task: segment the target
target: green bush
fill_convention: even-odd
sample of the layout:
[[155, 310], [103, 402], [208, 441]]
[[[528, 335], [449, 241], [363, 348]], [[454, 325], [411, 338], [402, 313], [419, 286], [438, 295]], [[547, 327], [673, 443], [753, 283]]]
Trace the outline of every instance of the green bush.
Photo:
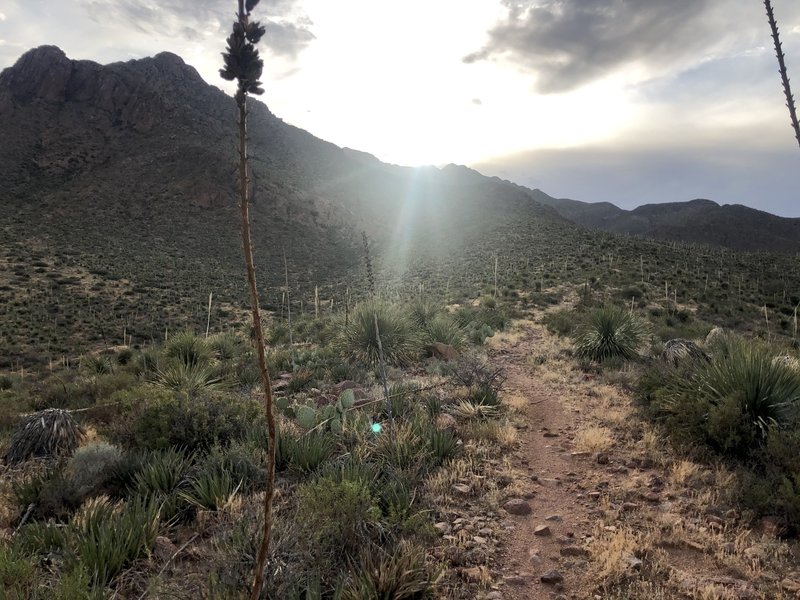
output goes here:
[[592, 311], [589, 315], [588, 321], [580, 327], [575, 343], [577, 357], [601, 362], [610, 359], [618, 358], [625, 360], [632, 360], [638, 356], [638, 350], [645, 340], [648, 333], [647, 325], [630, 312], [617, 306], [607, 305]]
[[423, 299], [416, 299], [409, 304], [408, 309], [409, 317], [414, 325], [420, 329], [424, 329], [438, 317], [442, 311], [441, 307], [429, 300]]
[[208, 364], [196, 363], [173, 362], [157, 370], [153, 382], [157, 386], [177, 392], [181, 392], [190, 396], [195, 396], [204, 391], [224, 388], [225, 384], [218, 374], [216, 369]]
[[358, 551], [380, 536], [381, 530], [381, 513], [368, 487], [361, 482], [345, 480], [339, 482], [323, 477], [301, 486], [297, 491], [298, 505], [296, 520], [301, 529], [300, 540], [305, 544], [308, 555], [316, 557], [318, 562], [326, 563], [335, 562], [346, 564], [347, 560], [357, 555]]
[[578, 314], [576, 311], [569, 309], [561, 309], [547, 312], [543, 320], [545, 325], [549, 331], [562, 337], [569, 336], [575, 331]]
[[[379, 349], [376, 332], [379, 330], [385, 362], [389, 364], [402, 366], [417, 359], [420, 355], [421, 343], [419, 331], [415, 328], [402, 309], [396, 306], [376, 301], [372, 301], [355, 306], [348, 325], [344, 327], [339, 342], [340, 349], [348, 358], [371, 367], [379, 363]], [[376, 331], [376, 318], [378, 329]]]
[[668, 415], [671, 428], [700, 435], [700, 439], [718, 451], [742, 456], [747, 454], [765, 440], [773, 429], [794, 426], [798, 421], [798, 404], [800, 400], [800, 375], [790, 367], [776, 360], [773, 350], [764, 346], [741, 341], [729, 345], [726, 353], [718, 353], [709, 364], [697, 363], [689, 377], [675, 376], [667, 380], [663, 390], [658, 394], [656, 407]]
[[105, 442], [94, 442], [77, 450], [67, 463], [64, 472], [65, 477], [71, 481], [81, 496], [85, 497], [99, 493], [105, 484], [112, 476], [122, 459], [122, 453], [120, 449]]
[[178, 395], [159, 395], [150, 400], [135, 420], [132, 429], [132, 439], [128, 440], [133, 447], [155, 450], [178, 447], [187, 451], [206, 450], [217, 444], [225, 445], [244, 438], [251, 424], [261, 421], [262, 411], [254, 399], [221, 393], [206, 392], [195, 398]]
[[302, 435], [297, 438], [285, 438], [288, 448], [289, 464], [294, 468], [304, 473], [308, 473], [314, 471], [326, 460], [330, 457], [333, 449], [333, 441], [329, 434], [321, 432], [312, 432]]

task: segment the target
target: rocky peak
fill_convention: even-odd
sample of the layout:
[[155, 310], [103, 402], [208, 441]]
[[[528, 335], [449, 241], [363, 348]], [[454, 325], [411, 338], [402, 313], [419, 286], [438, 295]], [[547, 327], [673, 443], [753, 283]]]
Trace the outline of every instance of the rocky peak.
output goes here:
[[0, 90], [8, 90], [15, 99], [24, 101], [36, 98], [51, 102], [58, 102], [64, 99], [67, 85], [72, 72], [72, 62], [61, 49], [55, 46], [40, 46], [24, 53], [13, 66], [0, 73]]

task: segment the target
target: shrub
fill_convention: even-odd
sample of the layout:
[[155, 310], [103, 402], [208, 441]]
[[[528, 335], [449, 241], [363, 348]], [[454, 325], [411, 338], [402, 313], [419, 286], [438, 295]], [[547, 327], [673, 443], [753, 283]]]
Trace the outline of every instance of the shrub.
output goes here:
[[67, 411], [59, 409], [46, 409], [23, 418], [15, 430], [4, 456], [5, 460], [10, 464], [15, 464], [33, 457], [52, 457], [72, 454], [77, 447], [84, 434], [82, 429], [71, 414]]
[[544, 323], [549, 331], [562, 337], [569, 336], [575, 331], [577, 314], [574, 310], [566, 309], [559, 309], [547, 313], [544, 317]]
[[785, 364], [774, 360], [774, 354], [768, 347], [740, 342], [730, 344], [727, 353], [717, 354], [710, 364], [699, 363], [689, 377], [673, 377], [668, 379], [662, 392], [657, 395], [657, 408], [670, 415], [671, 428], [699, 434], [701, 440], [722, 452], [744, 455], [765, 440], [772, 429], [796, 424], [798, 419], [798, 403], [800, 399], [800, 375]]
[[[399, 307], [376, 301], [359, 304], [354, 310], [349, 323], [343, 330], [339, 343], [344, 354], [354, 360], [369, 366], [376, 366], [379, 361], [379, 351], [377, 335], [379, 329], [384, 358], [388, 364], [397, 365], [407, 364], [418, 358], [421, 346], [419, 334], [405, 314]], [[376, 331], [376, 318], [378, 329]]]
[[266, 470], [262, 463], [254, 456], [253, 450], [243, 443], [235, 443], [228, 446], [215, 446], [202, 461], [200, 467], [203, 472], [224, 472], [229, 474], [234, 482], [241, 482], [242, 491], [249, 493], [263, 489], [266, 484]]
[[210, 349], [218, 360], [231, 360], [237, 357], [242, 353], [243, 349], [242, 341], [234, 333], [219, 333], [208, 338], [207, 343]]
[[399, 469], [405, 469], [415, 466], [422, 457], [426, 447], [410, 426], [398, 424], [394, 427], [388, 428], [379, 437], [375, 447], [375, 455], [386, 464]]
[[638, 356], [637, 350], [645, 340], [648, 332], [646, 324], [628, 311], [612, 305], [606, 305], [591, 312], [587, 322], [579, 330], [575, 344], [578, 357], [601, 362], [609, 359], [618, 358], [625, 360], [630, 360]]
[[120, 449], [105, 442], [94, 442], [77, 450], [66, 465], [64, 473], [66, 478], [70, 479], [76, 488], [79, 494], [83, 497], [97, 493], [112, 476], [122, 459], [122, 453]]
[[250, 425], [261, 421], [261, 411], [256, 400], [219, 393], [207, 392], [193, 399], [184, 396], [157, 396], [148, 402], [133, 424], [133, 435], [130, 443], [135, 447], [147, 449], [164, 449], [171, 446], [183, 448], [188, 451], [206, 450], [217, 444], [225, 445], [237, 440], [243, 439]]
[[104, 355], [90, 355], [82, 361], [84, 365], [89, 371], [91, 373], [99, 375], [109, 374], [113, 372], [113, 363], [111, 357]]
[[360, 482], [347, 480], [336, 482], [324, 477], [301, 486], [297, 492], [298, 503], [297, 522], [301, 529], [300, 539], [307, 545], [306, 549], [309, 555], [324, 563], [339, 561], [343, 562], [356, 555], [359, 549], [370, 544], [381, 532], [380, 521], [381, 513], [368, 487]]

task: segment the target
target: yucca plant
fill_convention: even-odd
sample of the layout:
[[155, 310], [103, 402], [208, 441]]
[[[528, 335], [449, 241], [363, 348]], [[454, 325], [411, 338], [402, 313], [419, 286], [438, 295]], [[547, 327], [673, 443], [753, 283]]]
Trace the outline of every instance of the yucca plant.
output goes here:
[[699, 363], [688, 377], [678, 372], [665, 385], [664, 391], [657, 395], [655, 405], [662, 411], [676, 416], [675, 422], [680, 424], [690, 414], [695, 422], [689, 425], [701, 430], [709, 442], [725, 451], [736, 453], [748, 453], [753, 445], [765, 440], [772, 429], [795, 426], [800, 420], [800, 374], [782, 362], [774, 360], [774, 353], [769, 347], [741, 341], [729, 344], [726, 354], [717, 355], [711, 363]]
[[211, 365], [199, 363], [186, 363], [181, 361], [170, 364], [162, 369], [157, 369], [153, 383], [158, 386], [167, 389], [186, 393], [190, 396], [194, 396], [203, 390], [220, 389], [225, 387], [225, 383], [217, 374]]
[[159, 530], [160, 508], [156, 501], [137, 498], [128, 501], [124, 506], [110, 502], [107, 498], [101, 497], [89, 501], [73, 517], [70, 528], [75, 552], [68, 557], [68, 564], [74, 569], [84, 569], [89, 575], [94, 587], [103, 589], [124, 568], [142, 556], [152, 548]]
[[356, 575], [343, 591], [341, 596], [342, 600], [365, 600], [369, 599], [390, 600], [421, 600], [434, 597], [438, 574], [429, 572], [426, 565], [426, 552], [421, 548], [403, 540], [393, 552], [387, 552], [376, 548], [372, 551], [363, 553], [361, 563], [353, 566], [353, 571]]
[[458, 438], [450, 431], [433, 428], [429, 433], [428, 444], [430, 452], [440, 463], [448, 460], [454, 456], [458, 450]]
[[414, 466], [420, 459], [424, 450], [424, 444], [409, 425], [399, 425], [384, 431], [378, 439], [375, 448], [375, 456], [390, 466], [400, 469], [404, 469]]
[[449, 345], [459, 351], [464, 347], [466, 339], [462, 328], [452, 319], [446, 316], [438, 316], [427, 323], [425, 327], [425, 334], [426, 340], [430, 343], [437, 342]]
[[179, 492], [179, 497], [194, 507], [206, 510], [215, 511], [222, 509], [228, 506], [241, 487], [242, 481], [235, 482], [229, 472], [219, 469], [208, 469], [189, 479], [188, 488]]
[[373, 300], [359, 305], [354, 309], [348, 324], [343, 329], [339, 343], [341, 349], [346, 356], [357, 362], [371, 366], [378, 365], [379, 359], [378, 331], [379, 332], [385, 361], [389, 364], [402, 366], [411, 362], [419, 356], [421, 345], [419, 333], [401, 308], [382, 302]]
[[113, 362], [110, 356], [104, 355], [91, 355], [84, 358], [83, 363], [90, 373], [98, 375], [109, 374], [113, 372]]
[[183, 481], [189, 469], [193, 463], [193, 458], [176, 449], [171, 448], [164, 451], [150, 453], [146, 463], [136, 474], [134, 478], [134, 489], [140, 496], [149, 497], [168, 496], [177, 490]]
[[419, 329], [424, 329], [441, 314], [442, 310], [440, 306], [426, 299], [416, 299], [408, 307], [408, 314], [410, 319]]
[[611, 359], [631, 360], [637, 357], [639, 348], [645, 340], [648, 333], [647, 325], [629, 311], [613, 305], [607, 305], [596, 309], [591, 312], [587, 321], [579, 330], [575, 344], [576, 352], [579, 357], [600, 362]]
[[333, 448], [333, 443], [331, 438], [328, 434], [314, 432], [303, 435], [296, 439], [287, 438], [288, 444], [288, 450], [290, 465], [294, 468], [304, 473], [308, 473], [317, 469], [331, 455]]
[[210, 364], [213, 354], [211, 347], [207, 340], [198, 336], [191, 331], [185, 330], [174, 335], [166, 342], [165, 351], [166, 356], [175, 359], [188, 368]]
[[47, 409], [27, 416], [16, 427], [4, 456], [6, 462], [10, 464], [16, 464], [33, 457], [42, 457], [46, 458], [70, 455], [75, 451], [84, 435], [83, 430], [69, 411], [58, 409]]

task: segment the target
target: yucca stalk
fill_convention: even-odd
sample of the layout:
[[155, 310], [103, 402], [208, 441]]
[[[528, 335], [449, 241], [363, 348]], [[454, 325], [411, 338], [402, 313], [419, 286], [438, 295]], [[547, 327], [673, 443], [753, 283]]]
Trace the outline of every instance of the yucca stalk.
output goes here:
[[267, 482], [263, 508], [264, 520], [262, 541], [259, 548], [250, 600], [258, 600], [262, 590], [265, 565], [268, 556], [272, 523], [272, 505], [275, 483], [275, 451], [276, 427], [273, 408], [272, 385], [266, 363], [264, 335], [261, 321], [253, 256], [249, 212], [249, 189], [246, 122], [247, 116], [247, 94], [263, 95], [260, 81], [263, 65], [255, 46], [264, 34], [266, 29], [259, 23], [248, 19], [252, 10], [260, 0], [238, 0], [237, 20], [233, 25], [233, 30], [227, 41], [228, 47], [223, 55], [225, 67], [219, 71], [223, 78], [230, 81], [236, 80], [238, 84], [235, 98], [238, 109], [239, 143], [239, 192], [242, 242], [248, 280], [251, 309], [260, 374], [264, 390], [264, 406], [268, 428], [267, 453]]
[[779, 36], [778, 26], [773, 11], [771, 0], [764, 0], [765, 6], [778, 60], [780, 73], [784, 91], [786, 98], [791, 120], [791, 124], [794, 130], [797, 141], [800, 145], [800, 124], [798, 120], [794, 99], [791, 90], [785, 62], [785, 56], [783, 52]]

